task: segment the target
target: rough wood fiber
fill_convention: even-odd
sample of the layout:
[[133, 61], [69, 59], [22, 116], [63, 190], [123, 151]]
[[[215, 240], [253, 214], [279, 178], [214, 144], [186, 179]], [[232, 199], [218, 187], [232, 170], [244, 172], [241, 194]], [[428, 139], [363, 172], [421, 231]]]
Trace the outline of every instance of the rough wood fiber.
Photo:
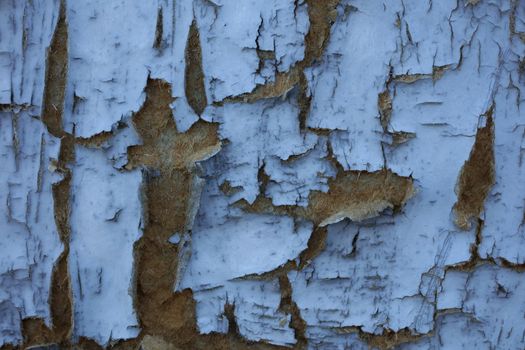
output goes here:
[[206, 349], [524, 349], [525, 298], [525, 104], [525, 2], [517, 0], [290, 0], [26, 1], [0, 0], [0, 282], [0, 349], [66, 349], [161, 350]]

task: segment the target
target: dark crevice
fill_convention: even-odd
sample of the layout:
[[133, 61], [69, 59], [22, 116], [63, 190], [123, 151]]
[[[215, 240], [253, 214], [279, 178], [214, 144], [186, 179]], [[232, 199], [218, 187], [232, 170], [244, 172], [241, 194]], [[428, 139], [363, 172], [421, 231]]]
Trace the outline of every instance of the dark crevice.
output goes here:
[[291, 284], [286, 273], [282, 273], [279, 277], [279, 283], [281, 294], [281, 301], [279, 306], [279, 310], [290, 315], [290, 326], [294, 331], [296, 342], [294, 349], [306, 349], [308, 342], [306, 336], [306, 329], [307, 325], [305, 321], [302, 319], [300, 310], [296, 303], [293, 301], [292, 294], [293, 293]]
[[155, 37], [153, 45], [153, 48], [160, 50], [163, 48], [163, 11], [162, 7], [159, 7], [157, 15], [157, 21], [156, 26]]
[[64, 105], [65, 92], [67, 80], [68, 64], [68, 30], [66, 18], [66, 5], [65, 0], [62, 0], [60, 4], [59, 15], [58, 21], [55, 30], [47, 55], [47, 60], [45, 82], [44, 94], [42, 112], [41, 118], [51, 134], [56, 137], [60, 137], [64, 135], [62, 124]]
[[185, 73], [185, 93], [187, 101], [196, 114], [200, 116], [203, 112], [207, 105], [206, 93], [204, 83], [204, 75], [202, 65], [202, 56], [199, 32], [197, 24], [194, 18], [190, 27], [187, 41], [185, 57], [186, 62]]
[[64, 109], [65, 90], [67, 82], [68, 60], [68, 31], [66, 13], [66, 1], [62, 0], [60, 4], [59, 15], [55, 30], [47, 56], [47, 60], [42, 114], [41, 118], [50, 134], [61, 139], [60, 144], [59, 157], [55, 165], [58, 173], [62, 174], [63, 179], [52, 185], [52, 191], [54, 207], [54, 218], [58, 233], [64, 249], [55, 263], [52, 273], [49, 301], [52, 324], [52, 334], [49, 340], [65, 348], [69, 347], [73, 326], [73, 304], [71, 284], [68, 263], [70, 235], [69, 217], [70, 211], [70, 199], [71, 173], [68, 165], [74, 161], [74, 138], [65, 132], [62, 125]]

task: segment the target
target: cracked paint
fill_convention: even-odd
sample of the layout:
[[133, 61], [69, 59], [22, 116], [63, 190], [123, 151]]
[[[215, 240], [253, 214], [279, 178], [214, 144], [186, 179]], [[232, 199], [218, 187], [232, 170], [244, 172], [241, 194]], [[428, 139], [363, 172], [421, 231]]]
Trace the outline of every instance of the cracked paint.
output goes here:
[[297, 0], [87, 1], [54, 0], [46, 2], [5, 0], [0, 8], [0, 103], [0, 277], [0, 349], [112, 349], [116, 350], [245, 349], [520, 349], [524, 348], [525, 194], [525, 123], [524, 118], [525, 2], [517, 0], [402, 1], [364, 0]]

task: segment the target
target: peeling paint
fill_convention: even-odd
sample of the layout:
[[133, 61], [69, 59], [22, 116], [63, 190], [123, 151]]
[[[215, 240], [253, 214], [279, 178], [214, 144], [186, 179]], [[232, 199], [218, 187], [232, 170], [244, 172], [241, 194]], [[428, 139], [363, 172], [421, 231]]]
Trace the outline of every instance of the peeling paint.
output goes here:
[[251, 205], [240, 202], [240, 206], [250, 212], [265, 212], [281, 214], [286, 214], [311, 220], [320, 227], [336, 223], [346, 218], [357, 222], [377, 216], [386, 209], [397, 211], [415, 194], [412, 179], [402, 177], [387, 170], [372, 173], [355, 171], [341, 172], [333, 179], [329, 179], [328, 184], [329, 188], [327, 193], [319, 191], [312, 191], [309, 196], [308, 204], [306, 208], [290, 206], [273, 206], [268, 198], [260, 197]]
[[68, 68], [68, 29], [66, 15], [66, 4], [65, 0], [61, 0], [58, 19], [52, 41], [48, 51], [44, 94], [41, 120], [46, 124], [51, 134], [58, 137], [63, 136], [62, 120], [64, 108], [64, 102]]
[[190, 105], [197, 115], [201, 115], [203, 112], [207, 104], [206, 94], [204, 84], [204, 77], [202, 67], [202, 55], [200, 42], [200, 38], [196, 22], [194, 20], [191, 25], [189, 31], [186, 49], [185, 87], [186, 97]]
[[0, 192], [0, 228], [4, 236], [0, 246], [0, 349], [221, 349], [514, 349], [523, 349], [525, 211], [523, 91], [524, 86], [525, 6], [519, 0], [446, 2], [334, 0], [279, 0], [238, 2], [231, 0], [128, 2], [5, 1], [0, 7], [4, 20], [0, 25]]
[[453, 209], [456, 216], [455, 223], [462, 229], [469, 229], [471, 225], [469, 221], [473, 218], [479, 217], [483, 210], [484, 202], [495, 181], [495, 165], [493, 145], [494, 141], [494, 133], [493, 108], [491, 107], [483, 116], [485, 125], [478, 128], [473, 148], [468, 159], [462, 168], [458, 179], [457, 190], [458, 201], [454, 205]]

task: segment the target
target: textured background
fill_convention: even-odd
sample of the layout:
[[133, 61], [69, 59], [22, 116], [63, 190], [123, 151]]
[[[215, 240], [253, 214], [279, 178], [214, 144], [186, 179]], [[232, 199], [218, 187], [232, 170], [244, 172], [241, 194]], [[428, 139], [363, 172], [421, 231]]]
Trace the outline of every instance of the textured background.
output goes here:
[[54, 349], [405, 349], [525, 349], [525, 96], [525, 1], [515, 0], [37, 0], [0, 0], [0, 350], [43, 346]]

